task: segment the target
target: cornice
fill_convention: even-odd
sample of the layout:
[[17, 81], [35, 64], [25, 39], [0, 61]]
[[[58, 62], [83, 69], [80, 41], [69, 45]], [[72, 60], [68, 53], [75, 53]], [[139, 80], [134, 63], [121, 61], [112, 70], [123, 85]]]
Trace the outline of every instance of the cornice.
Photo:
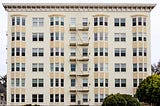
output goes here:
[[11, 12], [51, 12], [85, 12], [116, 12], [120, 11], [121, 12], [136, 12], [134, 11], [141, 12], [149, 12], [157, 5], [155, 4], [150, 4], [132, 3], [133, 4], [127, 3], [106, 3], [108, 4], [102, 3], [3, 3], [3, 7], [4, 7], [6, 11]]

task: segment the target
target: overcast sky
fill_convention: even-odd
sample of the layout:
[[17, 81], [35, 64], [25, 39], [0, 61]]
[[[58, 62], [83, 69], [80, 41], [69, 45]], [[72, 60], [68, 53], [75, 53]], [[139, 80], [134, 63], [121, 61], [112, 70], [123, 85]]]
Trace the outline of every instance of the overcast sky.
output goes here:
[[3, 75], [5, 75], [7, 71], [6, 60], [6, 47], [7, 41], [6, 37], [7, 27], [7, 13], [4, 9], [2, 5], [2, 3], [155, 3], [157, 4], [155, 8], [152, 10], [151, 15], [151, 60], [152, 64], [155, 63], [157, 63], [160, 59], [160, 25], [160, 0], [0, 0], [0, 76]]

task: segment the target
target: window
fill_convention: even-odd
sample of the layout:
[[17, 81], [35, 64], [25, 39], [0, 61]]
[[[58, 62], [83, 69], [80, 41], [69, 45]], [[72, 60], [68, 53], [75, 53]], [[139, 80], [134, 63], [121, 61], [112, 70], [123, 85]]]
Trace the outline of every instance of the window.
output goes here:
[[53, 71], [54, 71], [54, 64], [52, 63], [50, 63], [50, 70]]
[[65, 71], [64, 70], [64, 63], [61, 63], [61, 72]]
[[21, 56], [25, 56], [25, 48], [22, 48], [22, 52]]
[[15, 67], [13, 62], [12, 64], [11, 62], [11, 71], [12, 71], [16, 70], [13, 68]]
[[99, 52], [100, 56], [103, 56], [103, 48], [100, 48], [100, 54]]
[[70, 97], [70, 102], [76, 102], [76, 94], [71, 94]]
[[139, 71], [143, 71], [143, 67], [142, 63], [139, 63]]
[[105, 87], [108, 87], [108, 79], [105, 79]]
[[100, 78], [100, 87], [103, 87], [104, 85], [104, 79], [102, 78]]
[[43, 102], [43, 94], [32, 94], [32, 102]]
[[44, 68], [43, 63], [32, 63], [32, 71], [35, 72], [40, 71], [38, 72], [43, 72], [44, 70], [43, 66]]
[[16, 17], [16, 25], [20, 25], [20, 17]]
[[44, 39], [43, 38], [44, 34], [42, 33], [32, 33], [32, 41], [43, 41]]
[[50, 102], [54, 102], [54, 95], [52, 94], [50, 94]]
[[121, 72], [126, 72], [126, 64], [121, 64]]
[[83, 48], [83, 56], [88, 56], [88, 48]]
[[103, 17], [99, 17], [99, 25], [103, 25]]
[[32, 79], [32, 87], [43, 87], [44, 85], [44, 80], [42, 79]]
[[108, 41], [108, 33], [106, 31], [105, 36], [105, 41]]
[[55, 71], [59, 71], [59, 63], [55, 63]]
[[72, 73], [74, 71], [76, 71], [76, 64], [73, 63], [70, 65]]
[[64, 18], [62, 16], [61, 21], [61, 26], [64, 26]]
[[115, 56], [122, 56], [122, 57], [126, 56], [126, 49], [124, 48], [115, 48]]
[[114, 21], [114, 26], [125, 26], [125, 20], [126, 22], [125, 18], [115, 18]]
[[59, 56], [59, 48], [55, 48], [55, 56]]
[[50, 41], [54, 41], [54, 33], [50, 33]]
[[16, 56], [20, 56], [20, 48], [16, 48]]
[[50, 87], [53, 87], [54, 85], [54, 79], [50, 79]]
[[70, 36], [70, 41], [76, 41], [76, 34], [75, 33], [71, 33]]
[[25, 63], [21, 63], [21, 71], [25, 71]]
[[121, 40], [122, 42], [126, 41], [126, 34], [125, 33], [121, 33]]
[[61, 56], [64, 56], [64, 48], [61, 48]]
[[55, 86], [58, 87], [59, 85], [59, 79], [56, 78], [55, 81]]
[[16, 32], [16, 39], [17, 41], [20, 40], [20, 32]]
[[126, 79], [121, 79], [121, 87], [126, 87]]
[[11, 56], [14, 56], [15, 54], [15, 49], [13, 48], [11, 48]]
[[25, 17], [22, 17], [22, 25], [25, 26]]
[[61, 87], [64, 87], [64, 79], [61, 79]]
[[12, 41], [16, 40], [15, 39], [15, 33], [13, 32], [11, 33], [12, 37]]
[[143, 26], [146, 26], [146, 18], [143, 18]]
[[98, 26], [98, 18], [94, 18], [94, 26]]
[[42, 27], [44, 24], [44, 18], [32, 18], [32, 25], [35, 27]]
[[82, 21], [83, 21], [82, 24], [83, 26], [87, 26], [88, 24], [88, 18], [83, 18]]
[[50, 20], [50, 26], [54, 26], [54, 17], [51, 17]]
[[139, 48], [139, 56], [142, 56], [142, 48]]
[[40, 57], [44, 55], [43, 52], [44, 51], [43, 48], [32, 48], [32, 56], [40, 56]]
[[16, 87], [19, 87], [20, 85], [20, 79], [18, 78], [16, 78]]
[[71, 48], [70, 51], [71, 49], [70, 53], [70, 56], [76, 56], [76, 48]]
[[94, 86], [97, 87], [98, 87], [98, 79], [94, 79]]
[[122, 63], [121, 64], [117, 63], [115, 65], [115, 72], [126, 72], [126, 64]]
[[115, 72], [120, 72], [120, 64], [115, 64]]
[[[126, 87], [126, 79], [115, 79], [115, 87]], [[121, 81], [121, 85], [120, 83]]]
[[72, 26], [76, 26], [76, 18], [71, 18], [70, 21], [70, 25]]
[[14, 87], [14, 78], [11, 78], [11, 87]]
[[20, 99], [20, 95], [18, 94], [16, 94], [16, 102], [17, 102], [21, 101], [18, 99]]
[[98, 64], [94, 64], [94, 71], [98, 71]]
[[115, 18], [114, 21], [114, 26], [119, 26], [119, 18]]
[[94, 48], [94, 56], [98, 56], [98, 48]]
[[148, 49], [144, 48], [144, 56], [147, 56], [147, 50]]
[[142, 32], [138, 32], [138, 40], [141, 41], [142, 41]]
[[139, 85], [143, 80], [144, 79], [139, 79]]
[[137, 56], [137, 48], [133, 48], [133, 56]]
[[22, 32], [22, 41], [25, 41], [25, 32]]
[[16, 63], [16, 71], [20, 71], [20, 63]]
[[15, 24], [15, 17], [12, 17], [12, 26], [16, 25]]
[[147, 72], [147, 63], [144, 63], [144, 71]]
[[137, 79], [133, 79], [133, 87], [137, 87]]
[[115, 87], [120, 87], [120, 79], [115, 79]]
[[83, 33], [82, 36], [82, 40], [83, 42], [87, 42], [88, 38], [88, 37], [87, 33]]
[[83, 78], [83, 87], [88, 87], [88, 79], [87, 78]]
[[55, 40], [59, 40], [59, 32], [55, 32]]
[[125, 18], [121, 18], [121, 26], [125, 26]]
[[100, 94], [100, 102], [103, 102], [104, 96], [103, 94]]
[[61, 94], [60, 99], [61, 97], [61, 102], [64, 102], [64, 94]]
[[104, 21], [105, 19], [104, 25], [107, 26], [108, 26], [108, 18], [106, 16], [105, 18]]
[[88, 102], [88, 94], [83, 94], [83, 102]]
[[133, 33], [133, 41], [137, 41], [137, 37], [136, 33]]
[[54, 48], [50, 48], [50, 56], [54, 56]]
[[97, 41], [98, 39], [98, 34], [96, 33], [94, 33], [94, 41]]
[[44, 83], [43, 79], [39, 79], [39, 87], [43, 87], [43, 81]]
[[88, 64], [83, 64], [83, 71], [88, 71]]
[[25, 94], [21, 94], [21, 102], [25, 102]]
[[75, 79], [71, 79], [71, 87], [75, 87], [76, 85], [76, 80]]
[[55, 17], [55, 25], [59, 25], [59, 17]]
[[144, 33], [144, 37], [143, 40], [146, 41], [147, 41], [147, 33]]
[[108, 71], [108, 65], [109, 64], [105, 63], [105, 71]]
[[14, 102], [14, 94], [11, 94], [11, 102]]
[[93, 102], [98, 102], [98, 94], [95, 94], [95, 101]]
[[136, 72], [137, 70], [137, 64], [134, 63], [133, 66], [133, 72]]
[[103, 63], [100, 63], [100, 71], [103, 71], [104, 68]]
[[141, 26], [142, 26], [142, 17], [138, 17], [138, 25]]
[[21, 86], [24, 87], [25, 87], [25, 78], [22, 78], [21, 81]]
[[132, 18], [132, 26], [136, 26], [136, 18]]

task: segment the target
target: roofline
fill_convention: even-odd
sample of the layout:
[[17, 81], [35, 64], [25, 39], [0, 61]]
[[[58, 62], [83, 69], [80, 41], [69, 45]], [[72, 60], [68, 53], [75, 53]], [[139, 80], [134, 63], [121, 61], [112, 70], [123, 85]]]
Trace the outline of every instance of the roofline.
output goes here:
[[156, 6], [156, 4], [148, 3], [2, 3], [4, 8], [5, 8], [6, 11], [8, 11], [8, 8], [37, 8], [42, 7], [46, 8], [50, 7], [48, 8], [56, 7], [60, 8], [63, 7], [61, 8], [69, 7], [73, 8], [80, 7], [88, 7], [95, 8], [93, 7], [98, 8], [96, 7], [103, 8], [118, 8], [116, 7], [125, 8], [141, 8], [141, 7], [145, 8], [149, 8], [151, 12], [151, 10]]

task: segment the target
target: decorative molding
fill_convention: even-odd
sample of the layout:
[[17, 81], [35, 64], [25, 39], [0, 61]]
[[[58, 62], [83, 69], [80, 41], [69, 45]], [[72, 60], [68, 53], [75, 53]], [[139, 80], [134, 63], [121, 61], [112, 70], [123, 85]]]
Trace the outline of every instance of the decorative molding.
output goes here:
[[45, 3], [3, 3], [3, 7], [4, 7], [6, 11], [11, 12], [74, 12], [72, 11], [77, 12], [149, 12], [157, 5], [155, 4], [143, 4], [133, 3], [131, 4], [123, 3], [124, 4], [120, 3], [119, 4], [117, 3], [114, 4], [112, 3], [105, 4], [103, 3], [70, 3], [71, 4], [67, 3], [49, 3], [51, 4]]

